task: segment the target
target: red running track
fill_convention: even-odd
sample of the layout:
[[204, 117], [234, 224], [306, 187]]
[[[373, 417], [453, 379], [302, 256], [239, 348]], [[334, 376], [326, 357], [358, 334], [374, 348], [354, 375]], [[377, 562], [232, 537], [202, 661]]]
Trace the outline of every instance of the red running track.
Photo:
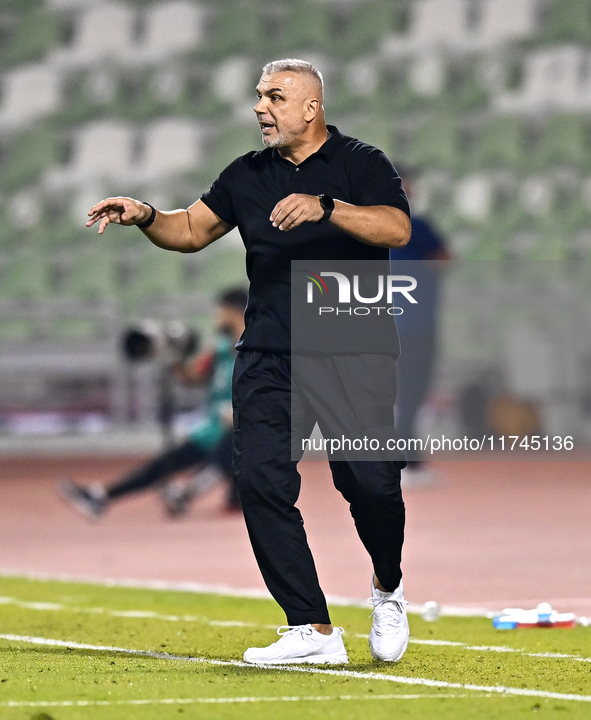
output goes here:
[[[463, 607], [482, 607], [495, 610], [509, 605], [531, 607], [545, 599], [558, 609], [591, 616], [591, 477], [589, 461], [442, 461], [433, 464], [440, 481], [436, 487], [406, 491], [407, 531], [404, 560], [406, 598], [419, 604], [428, 600]], [[88, 521], [65, 506], [55, 491], [55, 481], [67, 474], [84, 482], [107, 481], [134, 466], [140, 458], [4, 458], [0, 464], [0, 569], [4, 571], [127, 579], [193, 582], [242, 588], [264, 588], [251, 552], [241, 517], [221, 514], [222, 490], [215, 490], [194, 504], [188, 516], [174, 522], [165, 517], [157, 494], [149, 493], [124, 499], [97, 522]], [[302, 463], [303, 486], [300, 504], [325, 593], [363, 600], [368, 596], [370, 563], [357, 537], [345, 501], [332, 486], [327, 464], [321, 461]]]

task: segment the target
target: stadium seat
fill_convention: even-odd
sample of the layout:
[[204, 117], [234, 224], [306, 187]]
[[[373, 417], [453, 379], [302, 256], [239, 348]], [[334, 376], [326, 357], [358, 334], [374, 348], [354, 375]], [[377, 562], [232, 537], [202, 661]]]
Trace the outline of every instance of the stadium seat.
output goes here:
[[477, 58], [464, 58], [456, 58], [448, 62], [445, 75], [445, 85], [442, 89], [443, 91], [439, 97], [438, 104], [452, 113], [461, 113], [478, 110], [488, 110], [489, 101], [488, 92], [483, 85], [481, 60]]
[[297, 0], [288, 4], [286, 15], [281, 36], [281, 46], [287, 49], [287, 56], [293, 57], [297, 50], [310, 50], [318, 52], [324, 52], [328, 49], [332, 49], [334, 42], [334, 35], [331, 23], [332, 9], [330, 4], [317, 2], [313, 0]]
[[144, 152], [137, 171], [138, 181], [158, 180], [188, 172], [196, 171], [203, 162], [203, 134], [195, 122], [178, 117], [161, 118], [146, 128], [144, 135]]
[[223, 168], [238, 157], [252, 150], [259, 150], [263, 149], [260, 132], [254, 119], [250, 122], [243, 124], [228, 124], [219, 128], [217, 139], [215, 143], [210, 165], [212, 178], [217, 177]]
[[18, 65], [4, 74], [3, 90], [0, 107], [0, 130], [20, 130], [25, 126], [58, 111], [62, 100], [61, 75], [57, 69], [47, 64]]
[[500, 93], [493, 98], [495, 107], [503, 113], [511, 112], [536, 111], [588, 112], [591, 107], [591, 81], [586, 69], [589, 62], [589, 52], [586, 47], [570, 43], [553, 47], [544, 46], [532, 51], [525, 57], [523, 71], [523, 81], [517, 89]]
[[449, 45], [463, 44], [466, 40], [467, 4], [464, 0], [417, 0], [411, 4], [412, 19], [409, 30], [409, 38], [416, 44], [424, 46], [430, 46], [434, 43]]
[[455, 207], [456, 213], [462, 217], [465, 221], [472, 223], [480, 224], [486, 221], [491, 213], [493, 201], [493, 184], [491, 178], [483, 173], [474, 173], [463, 177], [458, 180], [455, 187]]
[[133, 56], [136, 44], [135, 39], [136, 10], [127, 3], [119, 2], [90, 4], [77, 14], [72, 43], [55, 48], [51, 58], [62, 66], [90, 66], [100, 60], [119, 59], [124, 61]]
[[582, 114], [560, 115], [549, 119], [542, 133], [541, 140], [532, 159], [541, 168], [558, 165], [579, 167], [586, 170], [591, 169], [591, 122], [588, 117]]
[[176, 252], [166, 251], [147, 245], [141, 253], [128, 286], [122, 289], [121, 296], [128, 309], [134, 310], [146, 301], [183, 294], [185, 290], [184, 285], [183, 264], [184, 254]]
[[395, 161], [397, 154], [394, 139], [394, 129], [393, 124], [386, 119], [374, 119], [367, 118], [362, 120], [355, 121], [338, 128], [343, 132], [359, 139], [380, 149]]
[[493, 116], [485, 122], [477, 134], [477, 138], [469, 162], [475, 167], [487, 168], [500, 167], [520, 168], [527, 154], [526, 138], [527, 128], [525, 121], [521, 118], [512, 116], [498, 117]]
[[216, 242], [217, 247], [212, 247], [204, 257], [199, 282], [192, 288], [193, 292], [204, 292], [213, 296], [225, 289], [232, 286], [247, 286], [247, 281], [245, 265], [245, 250], [241, 247], [234, 245], [229, 237]]
[[135, 53], [137, 57], [154, 62], [173, 56], [193, 50], [206, 42], [205, 15], [205, 10], [202, 5], [186, 0], [168, 0], [168, 1], [150, 5], [144, 14], [145, 31]]
[[591, 3], [587, 0], [568, 0], [567, 4], [562, 0], [552, 0], [547, 9], [542, 37], [546, 41], [560, 41], [575, 42], [580, 41], [587, 44], [591, 35]]
[[366, 2], [354, 4], [350, 12], [350, 16], [346, 25], [346, 34], [334, 48], [335, 53], [343, 55], [348, 58], [357, 54], [364, 56], [377, 46], [384, 34], [396, 32], [400, 30], [401, 13], [403, 8], [401, 3], [395, 3], [390, 0], [369, 0]]
[[263, 13], [264, 3], [260, 0], [227, 0], [223, 2], [216, 3], [216, 15], [213, 25], [212, 35], [207, 44], [207, 54], [212, 57], [222, 57], [246, 51], [256, 52], [266, 40], [272, 42], [272, 37], [266, 36], [264, 31], [265, 27]]
[[70, 162], [66, 165], [51, 167], [44, 178], [49, 187], [57, 189], [76, 186], [83, 180], [87, 182], [93, 178], [106, 178], [125, 181], [133, 177], [135, 165], [134, 150], [135, 130], [129, 124], [115, 120], [99, 120], [86, 124], [79, 129], [73, 139], [73, 150]]
[[[61, 16], [49, 10], [36, 0], [21, 0], [16, 4], [20, 13], [0, 45], [0, 66], [34, 61], [39, 60], [52, 48], [56, 45], [59, 39]], [[2, 8], [7, 10], [5, 2]]]
[[233, 55], [223, 60], [211, 72], [211, 86], [210, 90], [221, 103], [223, 108], [231, 107], [236, 113], [238, 104], [247, 101], [249, 113], [256, 101], [256, 97], [254, 89], [259, 78], [260, 70], [250, 57], [243, 55], [239, 56]]
[[70, 252], [70, 261], [60, 295], [67, 297], [74, 297], [86, 302], [100, 300], [112, 300], [117, 296], [120, 289], [114, 259], [110, 250], [104, 247], [100, 240], [92, 239], [88, 245], [76, 248]]
[[[537, 0], [489, 0], [481, 4], [481, 17], [477, 34], [477, 40], [480, 45], [493, 46], [519, 39], [523, 39], [534, 36], [538, 32], [537, 21], [537, 14], [539, 7]], [[570, 11], [570, 2], [568, 12], [561, 11], [563, 15], [568, 15]]]
[[51, 294], [51, 270], [48, 257], [34, 249], [27, 248], [17, 252], [11, 253], [2, 270], [0, 286], [0, 298], [9, 299], [24, 301], [42, 298]]
[[0, 173], [0, 187], [6, 191], [13, 191], [38, 181], [44, 170], [59, 160], [61, 144], [58, 134], [51, 127], [42, 125], [32, 130], [24, 132], [17, 136], [12, 146], [8, 151]]
[[417, 126], [413, 133], [408, 159], [411, 163], [420, 167], [436, 167], [452, 169], [461, 161], [461, 153], [458, 120], [452, 116], [441, 116], [428, 120]]

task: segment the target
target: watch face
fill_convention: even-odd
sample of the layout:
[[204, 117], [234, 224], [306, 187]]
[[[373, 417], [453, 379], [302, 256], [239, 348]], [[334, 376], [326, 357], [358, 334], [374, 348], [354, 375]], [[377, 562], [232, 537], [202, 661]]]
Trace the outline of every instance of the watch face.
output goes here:
[[322, 207], [325, 212], [332, 212], [334, 209], [334, 201], [332, 197], [325, 195], [320, 195], [320, 202]]

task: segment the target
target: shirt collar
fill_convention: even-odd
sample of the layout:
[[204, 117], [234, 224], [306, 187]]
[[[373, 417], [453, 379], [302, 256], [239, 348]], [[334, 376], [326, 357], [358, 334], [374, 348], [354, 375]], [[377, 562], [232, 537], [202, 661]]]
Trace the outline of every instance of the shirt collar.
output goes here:
[[[318, 150], [303, 161], [300, 166], [310, 161], [317, 156], [330, 160], [334, 155], [343, 136], [334, 125], [327, 125], [327, 130], [330, 134], [330, 135], [325, 142]], [[273, 149], [274, 156], [277, 160], [293, 165], [291, 161], [287, 160], [280, 155], [276, 149]]]
[[314, 155], [322, 155], [329, 159], [333, 157], [337, 149], [339, 142], [342, 137], [342, 135], [334, 125], [327, 125], [327, 129], [330, 134], [326, 141]]

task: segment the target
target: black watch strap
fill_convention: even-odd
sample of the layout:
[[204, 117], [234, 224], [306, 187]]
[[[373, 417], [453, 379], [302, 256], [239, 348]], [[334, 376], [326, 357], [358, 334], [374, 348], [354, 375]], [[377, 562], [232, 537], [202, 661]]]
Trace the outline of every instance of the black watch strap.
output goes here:
[[157, 210], [149, 203], [143, 201], [143, 205], [144, 204], [148, 205], [151, 209], [151, 214], [148, 219], [140, 223], [136, 223], [136, 227], [143, 229], [147, 228], [152, 225], [155, 219]]
[[324, 212], [323, 217], [316, 223], [318, 224], [323, 222], [327, 220], [331, 215], [335, 207], [335, 203], [333, 198], [325, 194], [322, 194], [318, 196], [322, 208]]

